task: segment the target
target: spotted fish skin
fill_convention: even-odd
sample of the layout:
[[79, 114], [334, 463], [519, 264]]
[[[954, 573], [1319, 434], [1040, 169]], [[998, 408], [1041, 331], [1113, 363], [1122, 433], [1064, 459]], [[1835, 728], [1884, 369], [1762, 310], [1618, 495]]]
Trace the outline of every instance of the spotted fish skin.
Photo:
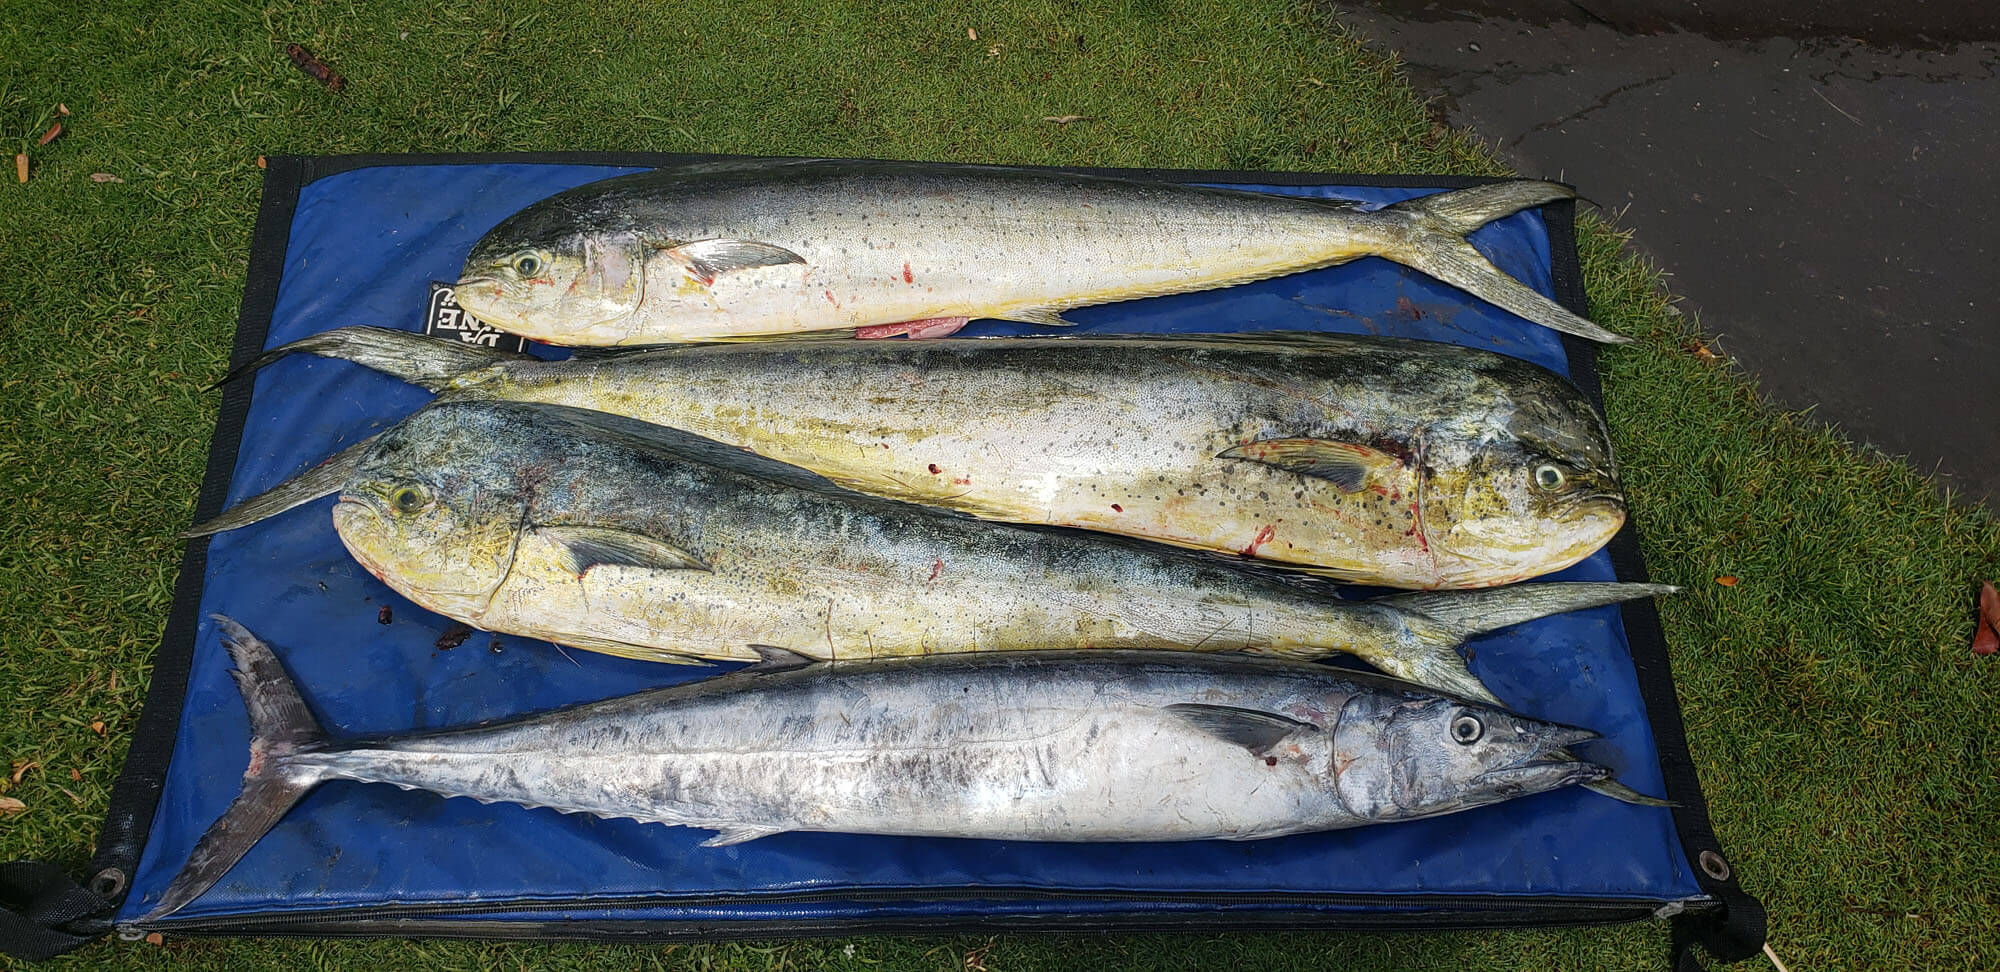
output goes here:
[[848, 488], [1007, 522], [1079, 527], [1284, 564], [1359, 583], [1421, 589], [1475, 588], [1518, 581], [1567, 567], [1598, 549], [1623, 525], [1625, 510], [1605, 423], [1581, 392], [1554, 373], [1507, 355], [1437, 343], [1311, 333], [869, 342], [783, 341], [705, 345], [553, 363], [386, 329], [349, 326], [271, 351], [264, 360], [302, 351], [352, 360], [434, 388], [448, 401], [496, 400], [550, 403], [607, 412], [689, 431], [819, 473]]
[[1302, 580], [1172, 548], [1085, 533], [1010, 526], [849, 492], [796, 469], [681, 433], [602, 413], [541, 404], [437, 401], [381, 434], [343, 470], [332, 520], [344, 545], [372, 574], [419, 604], [477, 627], [637, 658], [751, 660], [762, 645], [829, 659], [1074, 647], [1236, 651], [1305, 658], [1346, 651], [1398, 676], [1473, 698], [1492, 699], [1456, 650], [1471, 635], [1552, 614], [1662, 593], [1666, 588], [1629, 584], [1540, 584], [1351, 601]]
[[1521, 209], [1575, 196], [1567, 186], [1532, 180], [1485, 185], [1374, 209], [1353, 202], [1004, 167], [890, 162], [745, 161], [662, 168], [586, 184], [532, 204], [495, 226], [471, 249], [455, 292], [460, 305], [482, 321], [534, 339], [569, 345], [622, 345], [773, 337], [810, 332], [881, 327], [879, 333], [943, 334], [972, 317], [1063, 325], [1062, 311], [1081, 306], [1220, 287], [1378, 256], [1410, 266], [1540, 324], [1601, 341], [1627, 340], [1588, 322], [1499, 270], [1464, 238], [1478, 226]]
[[164, 919], [211, 888], [309, 790], [331, 778], [385, 784], [457, 797], [712, 830], [711, 847], [797, 831], [1045, 841], [1248, 840], [1434, 816], [1605, 778], [1607, 769], [1574, 759], [1564, 748], [1596, 735], [1452, 699], [1379, 677], [1275, 659], [1149, 652], [1038, 652], [993, 656], [959, 655], [826, 665], [775, 656], [744, 672], [496, 724], [346, 744], [321, 731], [268, 645], [225, 617], [216, 619], [249, 710], [252, 744], [243, 793], [205, 835], [141, 924]]

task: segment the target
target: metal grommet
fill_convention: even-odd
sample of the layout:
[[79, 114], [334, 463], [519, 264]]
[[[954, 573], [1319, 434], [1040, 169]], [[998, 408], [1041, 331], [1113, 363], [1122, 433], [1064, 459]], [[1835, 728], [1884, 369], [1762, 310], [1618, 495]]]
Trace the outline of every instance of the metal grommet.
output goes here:
[[1711, 850], [1704, 850], [1698, 856], [1698, 863], [1704, 874], [1717, 881], [1725, 881], [1729, 879], [1731, 872], [1728, 864], [1720, 854]]
[[101, 897], [114, 898], [121, 894], [127, 887], [127, 875], [119, 868], [105, 868], [90, 878], [88, 884], [88, 889]]

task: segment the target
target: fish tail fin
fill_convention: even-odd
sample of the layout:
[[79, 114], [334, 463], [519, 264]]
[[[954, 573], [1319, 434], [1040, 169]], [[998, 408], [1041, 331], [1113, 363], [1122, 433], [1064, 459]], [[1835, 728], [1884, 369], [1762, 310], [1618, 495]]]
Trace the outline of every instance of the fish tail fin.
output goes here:
[[180, 534], [181, 539], [192, 539], [242, 527], [339, 491], [348, 477], [364, 459], [382, 433], [378, 433], [352, 445], [317, 465], [270, 489], [240, 502], [210, 519], [196, 524]]
[[221, 378], [214, 387], [227, 384], [293, 353], [305, 353], [351, 361], [436, 392], [444, 390], [457, 375], [504, 361], [526, 359], [531, 355], [388, 328], [369, 326], [347, 326], [315, 334], [266, 351]]
[[1471, 590], [1417, 592], [1377, 598], [1373, 603], [1383, 603], [1407, 614], [1421, 615], [1461, 642], [1477, 635], [1556, 614], [1625, 602], [1643, 597], [1675, 593], [1680, 589], [1663, 584], [1603, 582], [1544, 582]]
[[1473, 187], [1409, 200], [1380, 209], [1377, 213], [1396, 221], [1391, 228], [1390, 243], [1380, 255], [1441, 280], [1537, 324], [1602, 343], [1623, 344], [1632, 340], [1588, 321], [1505, 273], [1476, 249], [1465, 237], [1480, 226], [1528, 207], [1575, 197], [1573, 188], [1557, 183], [1537, 180], [1518, 180]]
[[1396, 659], [1367, 659], [1397, 676], [1475, 700], [1503, 704], [1473, 675], [1459, 649], [1462, 643], [1477, 635], [1555, 614], [1618, 603], [1647, 596], [1672, 593], [1679, 589], [1668, 585], [1580, 582], [1527, 584], [1478, 590], [1422, 592], [1384, 597], [1373, 601], [1401, 612], [1412, 636]]
[[326, 778], [317, 769], [294, 762], [299, 754], [324, 750], [325, 736], [270, 647], [234, 620], [218, 615], [213, 617], [236, 667], [231, 673], [240, 689], [251, 724], [250, 756], [240, 795], [198, 841], [181, 871], [173, 878], [156, 906], [139, 922], [143, 924], [172, 914], [211, 888], [311, 789]]

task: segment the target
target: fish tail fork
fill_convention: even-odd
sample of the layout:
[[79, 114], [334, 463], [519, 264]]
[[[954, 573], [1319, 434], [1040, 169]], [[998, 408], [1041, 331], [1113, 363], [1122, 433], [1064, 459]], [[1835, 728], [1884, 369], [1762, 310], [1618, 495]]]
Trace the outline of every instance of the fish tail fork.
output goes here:
[[198, 841], [181, 871], [175, 876], [154, 908], [138, 922], [143, 925], [174, 913], [216, 884], [304, 795], [325, 778], [318, 770], [294, 762], [299, 754], [322, 750], [325, 737], [270, 647], [233, 620], [219, 615], [212, 617], [237, 668], [233, 672], [251, 722], [250, 757], [240, 795]]
[[1380, 255], [1420, 271], [1537, 324], [1602, 343], [1630, 343], [1631, 339], [1603, 328], [1575, 314], [1499, 269], [1465, 238], [1486, 223], [1528, 207], [1575, 197], [1574, 189], [1558, 183], [1534, 180], [1521, 180], [1480, 186], [1413, 199], [1377, 211], [1388, 237]]

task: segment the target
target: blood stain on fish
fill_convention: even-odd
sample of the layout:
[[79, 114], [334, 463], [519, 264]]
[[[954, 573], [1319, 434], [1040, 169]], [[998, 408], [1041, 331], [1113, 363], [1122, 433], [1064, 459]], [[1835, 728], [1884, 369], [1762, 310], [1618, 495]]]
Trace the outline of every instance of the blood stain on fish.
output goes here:
[[1273, 538], [1275, 532], [1273, 525], [1265, 524], [1249, 544], [1240, 551], [1243, 556], [1250, 557], [1256, 556], [1258, 547], [1268, 542]]

